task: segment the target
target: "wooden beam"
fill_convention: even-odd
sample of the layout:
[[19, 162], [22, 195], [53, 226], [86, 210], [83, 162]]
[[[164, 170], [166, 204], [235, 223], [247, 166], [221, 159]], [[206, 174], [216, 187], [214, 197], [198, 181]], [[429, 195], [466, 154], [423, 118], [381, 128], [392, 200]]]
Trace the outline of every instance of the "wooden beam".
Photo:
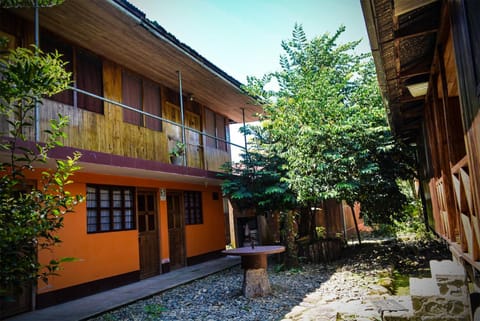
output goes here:
[[419, 117], [414, 117], [408, 120], [408, 125], [404, 125], [402, 128], [406, 131], [417, 130], [419, 130], [421, 123], [422, 117], [418, 116]]
[[419, 10], [417, 10], [399, 18], [399, 28], [394, 33], [395, 37], [401, 37], [424, 32], [428, 32], [430, 30], [437, 30], [440, 20], [440, 6], [437, 2], [437, 4], [433, 4], [423, 7]]
[[398, 102], [402, 104], [413, 102], [417, 102], [424, 101], [425, 99], [425, 95], [416, 97], [408, 96], [403, 96], [398, 98]]
[[425, 6], [429, 4], [438, 1], [436, 0], [395, 0], [394, 3], [394, 14], [395, 16], [399, 16]]
[[[400, 57], [401, 57], [400, 52], [400, 40], [398, 39], [394, 39], [393, 42], [394, 63], [396, 77], [394, 78], [398, 79], [398, 74], [399, 76], [401, 68]], [[393, 28], [395, 31], [398, 27], [398, 19], [397, 17], [393, 17]]]
[[431, 59], [424, 58], [416, 61], [416, 63], [404, 67], [400, 66], [400, 72], [396, 74], [397, 75], [393, 78], [389, 78], [385, 80], [389, 81], [397, 79], [403, 79], [412, 77], [416, 76], [427, 75], [430, 73]]
[[401, 72], [399, 76], [400, 79], [403, 80], [414, 77], [419, 76], [423, 76], [427, 77], [426, 81], [428, 81], [428, 77], [430, 68], [427, 68], [424, 70], [419, 69], [418, 71], [408, 72]]
[[437, 26], [426, 29], [415, 26], [416, 27], [411, 29], [407, 28], [401, 29], [394, 32], [394, 38], [396, 39], [405, 40], [418, 37], [424, 36], [432, 33], [436, 33], [438, 31], [438, 27]]
[[[399, 77], [405, 78], [414, 76], [419, 75], [429, 74], [432, 61], [433, 55], [431, 56], [424, 56], [420, 57], [413, 62], [409, 64], [405, 64], [400, 72]], [[424, 79], [427, 80], [429, 79]]]
[[[423, 109], [412, 109], [408, 110], [404, 110], [400, 111], [404, 122], [405, 122], [405, 124], [412, 122], [412, 127], [413, 126], [417, 127], [416, 126], [419, 124], [413, 124], [414, 123], [417, 121], [419, 121], [423, 120], [424, 116], [423, 113]], [[407, 127], [406, 124], [405, 127]]]
[[[456, 242], [456, 232], [459, 228], [459, 216], [455, 204], [450, 162], [449, 163], [448, 147], [446, 151], [441, 149], [438, 156], [440, 157], [441, 175], [443, 180], [444, 206], [443, 210], [446, 211], [448, 217], [449, 231], [448, 237], [451, 241]], [[445, 115], [443, 106], [439, 106], [439, 103], [443, 103], [438, 98], [438, 90], [437, 86], [432, 86], [433, 93], [434, 113], [436, 132], [437, 136], [439, 139], [440, 146], [448, 146], [448, 136], [445, 121], [446, 113]], [[437, 83], [436, 77], [434, 77], [435, 83]]]
[[421, 121], [423, 118], [422, 110], [416, 109], [414, 110], [410, 110], [402, 111], [402, 114], [404, 121], [408, 122]]
[[442, 92], [442, 102], [443, 112], [445, 116], [444, 119], [445, 134], [446, 134], [448, 156], [449, 166], [451, 167], [453, 166], [452, 159], [454, 156], [452, 150], [452, 134], [448, 125], [447, 112], [449, 108], [449, 103], [448, 96], [449, 98], [447, 79], [444, 58], [444, 52], [442, 46], [438, 45], [437, 49], [438, 53], [438, 62], [440, 71], [440, 75]]

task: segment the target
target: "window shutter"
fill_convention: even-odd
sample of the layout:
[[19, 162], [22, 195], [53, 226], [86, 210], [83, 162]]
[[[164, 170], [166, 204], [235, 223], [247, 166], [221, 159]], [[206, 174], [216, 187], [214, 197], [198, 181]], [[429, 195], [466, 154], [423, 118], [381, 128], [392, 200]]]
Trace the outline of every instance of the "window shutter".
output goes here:
[[[102, 65], [101, 61], [98, 57], [80, 50], [77, 50], [77, 56], [76, 69], [77, 73], [76, 78], [76, 84], [78, 88], [91, 93], [103, 97], [103, 88]], [[77, 96], [77, 107], [94, 112], [103, 114], [103, 101], [101, 100], [84, 94], [78, 93]]]
[[[143, 103], [144, 111], [149, 113], [160, 117], [162, 113], [161, 110], [161, 103], [160, 90], [159, 86], [149, 81], [144, 81], [144, 86]], [[154, 130], [161, 131], [162, 129], [162, 124], [160, 120], [151, 117], [145, 116], [145, 123], [147, 128]]]
[[[122, 98], [123, 104], [136, 109], [141, 110], [141, 91], [142, 87], [141, 83], [141, 79], [134, 75], [127, 72], [123, 72], [122, 87]], [[139, 126], [142, 126], [142, 118], [140, 113], [134, 111], [123, 109], [123, 113], [124, 121], [125, 122]]]

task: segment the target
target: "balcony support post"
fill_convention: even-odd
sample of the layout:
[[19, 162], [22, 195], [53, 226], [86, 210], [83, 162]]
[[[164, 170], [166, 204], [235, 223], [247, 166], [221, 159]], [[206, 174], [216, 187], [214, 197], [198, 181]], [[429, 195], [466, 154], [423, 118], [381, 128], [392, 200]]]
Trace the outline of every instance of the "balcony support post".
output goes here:
[[187, 162], [187, 154], [188, 154], [187, 150], [188, 150], [186, 142], [185, 122], [184, 109], [183, 99], [182, 86], [182, 81], [181, 70], [177, 71], [178, 76], [179, 88], [179, 98], [180, 104], [181, 120], [182, 140], [183, 145], [184, 144], [185, 148], [183, 161], [183, 165], [186, 166]]

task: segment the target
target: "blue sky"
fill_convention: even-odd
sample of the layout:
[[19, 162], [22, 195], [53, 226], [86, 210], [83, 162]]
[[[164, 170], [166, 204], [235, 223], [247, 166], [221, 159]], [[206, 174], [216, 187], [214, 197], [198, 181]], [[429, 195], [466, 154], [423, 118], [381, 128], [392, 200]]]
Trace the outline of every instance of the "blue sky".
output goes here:
[[[295, 23], [302, 24], [309, 40], [326, 32], [333, 34], [342, 23], [346, 28], [340, 39], [341, 43], [363, 39], [358, 48], [358, 52], [369, 52], [369, 44], [360, 4], [360, 0], [128, 0], [134, 5], [144, 12], [150, 20], [155, 20], [169, 32], [234, 78], [245, 84], [247, 75], [261, 77], [265, 74], [279, 69], [279, 57], [282, 52], [281, 41], [290, 39]], [[232, 142], [243, 145], [243, 136], [239, 134], [237, 125], [231, 125], [230, 130]], [[232, 160], [239, 161], [239, 148], [232, 147]]]
[[295, 23], [301, 23], [309, 39], [327, 32], [334, 33], [342, 23], [347, 28], [340, 41], [344, 42], [363, 39], [358, 52], [367, 52], [369, 48], [368, 39], [359, 0], [128, 0], [134, 5], [144, 12], [150, 20], [155, 20], [169, 32], [240, 82], [246, 83], [246, 75], [260, 76], [279, 68], [279, 57], [282, 52], [281, 41], [289, 39]]

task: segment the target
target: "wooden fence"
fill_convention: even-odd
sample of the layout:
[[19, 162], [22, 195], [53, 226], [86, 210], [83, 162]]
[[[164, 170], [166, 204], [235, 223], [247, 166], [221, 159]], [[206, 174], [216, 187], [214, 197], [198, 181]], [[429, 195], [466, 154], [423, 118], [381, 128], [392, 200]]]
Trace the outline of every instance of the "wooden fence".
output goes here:
[[302, 241], [298, 242], [298, 256], [305, 259], [307, 261], [313, 263], [330, 262], [335, 260], [339, 258], [345, 245], [345, 240], [341, 238], [323, 238], [325, 239], [316, 240], [313, 242], [306, 241]]

